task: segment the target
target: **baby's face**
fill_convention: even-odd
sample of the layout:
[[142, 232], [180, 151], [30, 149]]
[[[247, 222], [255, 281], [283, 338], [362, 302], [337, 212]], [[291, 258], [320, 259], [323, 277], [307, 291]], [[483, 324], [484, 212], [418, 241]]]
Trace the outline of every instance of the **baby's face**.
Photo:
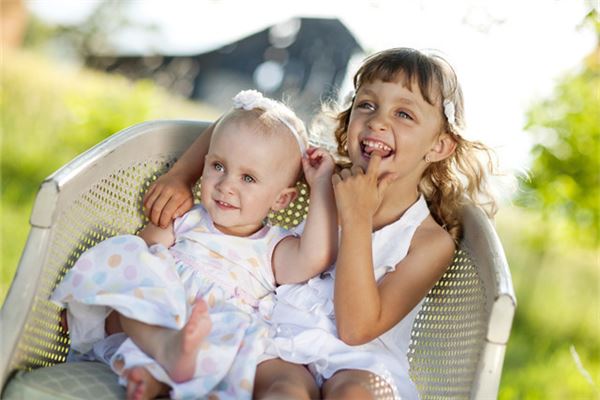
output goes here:
[[294, 165], [300, 164], [300, 152], [295, 150], [294, 139], [278, 134], [265, 135], [254, 131], [256, 127], [242, 120], [221, 122], [214, 130], [209, 150], [206, 156], [201, 185], [201, 196], [202, 202], [212, 219], [216, 228], [224, 233], [237, 236], [248, 236], [261, 228], [263, 220], [268, 214], [282, 190], [290, 186], [290, 177], [293, 173]]

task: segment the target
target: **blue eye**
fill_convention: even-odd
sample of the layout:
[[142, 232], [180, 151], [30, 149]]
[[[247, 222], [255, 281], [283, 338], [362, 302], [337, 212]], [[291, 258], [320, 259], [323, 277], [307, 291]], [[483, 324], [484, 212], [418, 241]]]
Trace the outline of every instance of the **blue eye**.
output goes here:
[[361, 102], [359, 102], [356, 107], [359, 108], [370, 110], [374, 110], [375, 108], [375, 107], [372, 103], [365, 101]]
[[243, 177], [242, 178], [245, 183], [253, 183], [257, 181], [252, 177], [253, 176], [248, 175], [243, 175]]
[[397, 113], [401, 118], [406, 119], [412, 120], [413, 118], [407, 113], [403, 111], [400, 111]]
[[223, 172], [225, 168], [224, 167], [221, 163], [215, 162], [213, 165], [213, 166], [216, 171]]

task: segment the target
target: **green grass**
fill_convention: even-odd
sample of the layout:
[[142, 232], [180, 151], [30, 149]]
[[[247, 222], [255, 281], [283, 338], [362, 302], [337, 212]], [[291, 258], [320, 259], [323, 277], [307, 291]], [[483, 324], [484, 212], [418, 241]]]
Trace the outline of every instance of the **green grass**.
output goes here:
[[[497, 227], [505, 248], [517, 297], [517, 310], [506, 355], [500, 392], [500, 399], [600, 399], [600, 307], [600, 270], [598, 249], [584, 248], [568, 242], [561, 233], [562, 226], [558, 221], [544, 222], [538, 212], [508, 207], [498, 215]], [[572, 347], [578, 355], [582, 365], [592, 378], [592, 385], [579, 370], [571, 351]]]
[[134, 124], [153, 119], [170, 118], [193, 119], [215, 119], [219, 114], [209, 107], [172, 96], [148, 81], [132, 83], [123, 78], [57, 64], [35, 54], [4, 52], [2, 61], [0, 79], [1, 150], [0, 157], [1, 194], [0, 203], [0, 268], [0, 304], [4, 300], [28, 234], [28, 221], [35, 195], [42, 180], [64, 164], [110, 135]]
[[[121, 78], [59, 66], [35, 55], [5, 53], [2, 65], [0, 103], [2, 149], [0, 163], [1, 170], [0, 235], [1, 246], [0, 303], [4, 298], [13, 276], [28, 233], [28, 220], [37, 188], [43, 179], [72, 158], [113, 133], [139, 122], [159, 118], [215, 119], [214, 110], [170, 96], [149, 82], [131, 83]], [[499, 398], [505, 399], [600, 399], [598, 387], [600, 383], [600, 317], [599, 300], [600, 270], [598, 249], [587, 249], [569, 240], [568, 230], [558, 221], [545, 222], [537, 211], [506, 207], [497, 217], [497, 227], [511, 268], [518, 304], [504, 365]], [[583, 365], [592, 377], [592, 385], [579, 370], [571, 354], [572, 346], [577, 352]]]

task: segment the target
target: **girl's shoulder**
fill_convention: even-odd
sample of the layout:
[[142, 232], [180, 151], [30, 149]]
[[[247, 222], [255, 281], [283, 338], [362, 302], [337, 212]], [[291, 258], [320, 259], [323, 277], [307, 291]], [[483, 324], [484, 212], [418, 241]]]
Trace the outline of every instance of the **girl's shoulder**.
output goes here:
[[447, 258], [452, 256], [456, 248], [456, 244], [450, 233], [437, 223], [431, 215], [428, 215], [424, 220], [420, 226], [416, 230], [410, 246], [411, 251], [420, 251], [431, 252], [443, 258]]

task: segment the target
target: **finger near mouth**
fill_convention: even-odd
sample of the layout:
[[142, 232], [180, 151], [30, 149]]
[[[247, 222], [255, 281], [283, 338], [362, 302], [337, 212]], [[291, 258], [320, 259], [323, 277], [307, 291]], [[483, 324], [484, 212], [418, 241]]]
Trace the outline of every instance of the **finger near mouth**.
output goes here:
[[370, 158], [374, 156], [374, 155], [378, 155], [382, 159], [387, 157], [390, 155], [380, 150], [373, 150], [369, 155]]
[[375, 155], [379, 155], [379, 156], [382, 160], [385, 159], [389, 158], [393, 153], [394, 152], [386, 153], [384, 151], [378, 150], [374, 150], [370, 152], [364, 151], [362, 153], [365, 158], [370, 159]]
[[377, 154], [383, 159], [387, 158], [394, 154], [393, 150], [387, 152], [382, 149], [367, 146], [367, 145], [361, 143], [360, 147], [362, 155], [366, 158], [369, 159], [375, 154]]

